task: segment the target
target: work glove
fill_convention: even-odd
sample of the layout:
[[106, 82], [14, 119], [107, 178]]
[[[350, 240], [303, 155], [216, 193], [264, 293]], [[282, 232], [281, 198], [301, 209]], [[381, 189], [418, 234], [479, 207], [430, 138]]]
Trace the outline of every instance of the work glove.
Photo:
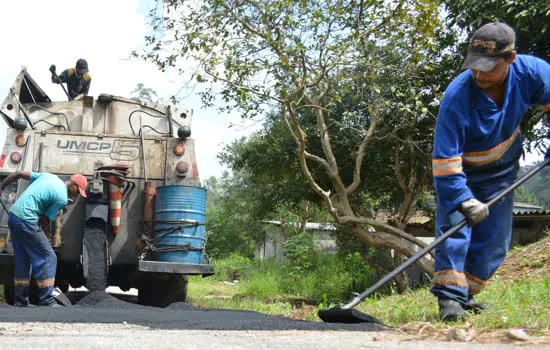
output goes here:
[[56, 68], [55, 64], [52, 64], [49, 69], [49, 70], [51, 73], [55, 73], [56, 69]]
[[465, 201], [461, 203], [459, 207], [459, 211], [466, 217], [469, 226], [473, 226], [480, 223], [488, 217], [489, 213], [489, 208], [487, 204], [481, 202], [474, 198]]

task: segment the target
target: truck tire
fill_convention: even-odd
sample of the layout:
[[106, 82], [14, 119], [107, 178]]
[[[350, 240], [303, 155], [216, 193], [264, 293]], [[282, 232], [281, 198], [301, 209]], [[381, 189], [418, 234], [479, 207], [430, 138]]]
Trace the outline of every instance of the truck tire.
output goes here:
[[138, 303], [144, 305], [159, 307], [165, 307], [176, 302], [185, 302], [187, 298], [188, 286], [188, 277], [184, 275], [172, 275], [168, 276], [149, 276], [144, 279], [138, 290]]
[[91, 291], [103, 291], [107, 288], [108, 284], [107, 255], [107, 243], [104, 229], [95, 227], [86, 227], [83, 239], [83, 270], [87, 289]]

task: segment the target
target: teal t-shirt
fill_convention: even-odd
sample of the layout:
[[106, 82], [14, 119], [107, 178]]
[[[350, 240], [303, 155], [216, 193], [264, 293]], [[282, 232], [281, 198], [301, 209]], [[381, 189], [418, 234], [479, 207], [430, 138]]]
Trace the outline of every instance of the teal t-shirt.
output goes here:
[[38, 222], [40, 216], [46, 215], [53, 221], [56, 217], [59, 211], [68, 204], [68, 195], [67, 188], [63, 181], [55, 175], [47, 173], [36, 173], [32, 172], [30, 176], [30, 185], [20, 196], [9, 211], [21, 219], [31, 222]]

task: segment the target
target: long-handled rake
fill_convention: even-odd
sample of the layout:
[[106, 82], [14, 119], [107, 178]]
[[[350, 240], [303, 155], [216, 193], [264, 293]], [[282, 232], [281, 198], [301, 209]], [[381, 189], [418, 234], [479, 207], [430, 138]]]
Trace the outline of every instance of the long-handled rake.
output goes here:
[[[431, 243], [395, 269], [371, 287], [357, 296], [350, 300], [343, 306], [318, 311], [318, 315], [324, 322], [333, 323], [366, 323], [364, 322], [376, 323], [384, 325], [384, 323], [374, 317], [353, 309], [357, 305], [373, 293], [390, 281], [395, 277], [420, 259], [433, 249], [439, 246], [447, 239], [452, 236], [462, 228], [467, 225], [467, 221], [464, 220], [450, 229]], [[540, 171], [550, 163], [550, 158], [546, 158], [543, 162], [533, 168], [523, 176], [488, 202], [488, 206], [491, 206], [500, 200]]]

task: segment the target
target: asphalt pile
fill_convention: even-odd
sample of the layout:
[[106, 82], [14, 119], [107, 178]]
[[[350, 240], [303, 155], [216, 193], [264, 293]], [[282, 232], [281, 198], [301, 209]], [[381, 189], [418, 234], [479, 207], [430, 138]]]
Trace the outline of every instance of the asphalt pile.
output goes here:
[[251, 311], [219, 309], [204, 309], [185, 303], [180, 302], [172, 304], [165, 308], [159, 308], [140, 305], [132, 302], [124, 301], [102, 291], [95, 291], [88, 294], [69, 307], [15, 307], [0, 303], [0, 322], [55, 322], [78, 323], [125, 323], [146, 326], [152, 329], [226, 330], [337, 330], [366, 331], [385, 330], [374, 323], [349, 324], [343, 324], [299, 321], [280, 316], [273, 316]]
[[78, 301], [74, 306], [83, 307], [105, 308], [118, 309], [140, 309], [146, 307], [141, 305], [123, 301], [109, 294], [102, 291], [95, 291], [90, 293], [83, 298]]

